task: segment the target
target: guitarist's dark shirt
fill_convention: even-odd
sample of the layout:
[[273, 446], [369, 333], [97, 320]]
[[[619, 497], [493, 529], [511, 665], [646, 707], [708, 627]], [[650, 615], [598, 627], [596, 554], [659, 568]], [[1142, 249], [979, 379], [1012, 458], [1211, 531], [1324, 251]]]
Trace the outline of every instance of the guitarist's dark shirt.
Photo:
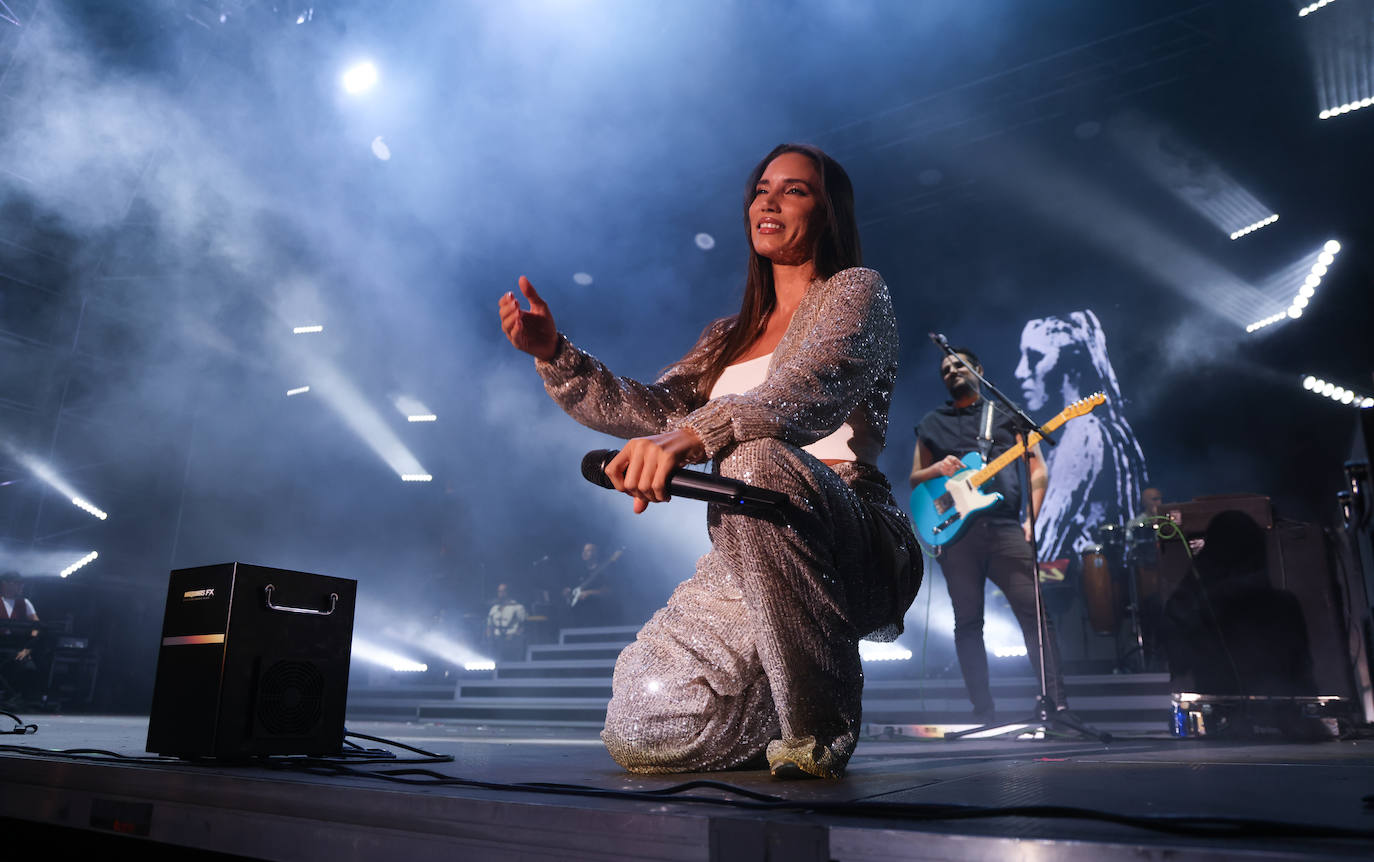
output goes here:
[[[977, 439], [979, 422], [983, 408], [983, 400], [966, 407], [957, 408], [948, 403], [928, 413], [915, 428], [916, 437], [931, 451], [934, 463], [951, 454], [961, 459], [968, 453], [978, 451]], [[1024, 468], [1020, 463], [1006, 466], [981, 487], [985, 493], [1001, 492], [1003, 500], [976, 516], [1006, 519], [1019, 523], [1021, 519], [1021, 475]], [[1016, 436], [1011, 416], [994, 403], [995, 413], [990, 461], [1016, 444]]]

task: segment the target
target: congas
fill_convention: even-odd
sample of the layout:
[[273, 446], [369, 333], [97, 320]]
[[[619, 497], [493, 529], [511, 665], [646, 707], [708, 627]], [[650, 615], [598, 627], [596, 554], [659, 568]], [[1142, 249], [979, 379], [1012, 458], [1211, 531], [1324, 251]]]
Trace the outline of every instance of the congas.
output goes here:
[[1137, 599], [1141, 603], [1142, 609], [1160, 601], [1159, 593], [1160, 589], [1158, 570], [1158, 523], [1138, 518], [1127, 524], [1127, 537], [1130, 547], [1130, 570], [1135, 574]]
[[1106, 554], [1114, 563], [1122, 558], [1125, 548], [1125, 530], [1120, 524], [1101, 524], [1093, 529], [1093, 536], [1102, 553]]
[[1120, 621], [1120, 596], [1113, 575], [1113, 567], [1110, 562], [1105, 548], [1101, 545], [1091, 545], [1084, 548], [1081, 554], [1083, 595], [1088, 618], [1094, 633], [1110, 636], [1116, 632]]

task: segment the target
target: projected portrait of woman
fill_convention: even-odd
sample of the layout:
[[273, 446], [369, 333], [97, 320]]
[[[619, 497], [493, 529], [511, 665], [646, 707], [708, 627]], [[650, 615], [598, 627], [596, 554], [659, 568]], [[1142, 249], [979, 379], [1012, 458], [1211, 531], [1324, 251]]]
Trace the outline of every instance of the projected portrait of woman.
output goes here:
[[783, 145], [770, 152], [748, 177], [743, 212], [750, 247], [741, 310], [708, 326], [691, 349], [652, 384], [617, 376], [557, 330], [548, 306], [524, 277], [519, 282], [528, 310], [509, 292], [499, 300], [503, 331], [514, 346], [533, 355], [548, 394], [574, 419], [598, 431], [629, 439], [604, 469], [615, 488], [631, 496], [636, 513], [668, 499], [667, 476], [682, 465], [712, 461], [718, 474], [785, 494], [790, 504], [770, 515], [720, 503], [708, 506], [707, 526], [713, 547], [617, 659], [603, 740], [619, 764], [638, 773], [726, 769], [765, 757], [775, 777], [841, 776], [858, 740], [862, 681], [858, 642], [863, 636], [894, 638], [921, 579], [920, 556], [907, 519], [875, 464], [884, 444], [898, 355], [897, 330], [889, 289], [876, 271], [862, 268], [851, 181], [838, 163], [812, 146]]
[[1058, 446], [1045, 448], [1049, 483], [1037, 523], [1036, 535], [1042, 561], [1061, 559], [1093, 542], [1092, 530], [1102, 523], [1123, 524], [1133, 515], [1136, 502], [1147, 480], [1144, 453], [1123, 413], [1120, 388], [1107, 352], [1105, 334], [1091, 309], [1027, 321], [1021, 336], [1019, 362], [1015, 370], [1028, 410], [1045, 420], [1049, 411], [1058, 412], [1070, 403], [1099, 391], [1106, 393], [1107, 402], [1088, 415], [1070, 420], [1058, 435]]

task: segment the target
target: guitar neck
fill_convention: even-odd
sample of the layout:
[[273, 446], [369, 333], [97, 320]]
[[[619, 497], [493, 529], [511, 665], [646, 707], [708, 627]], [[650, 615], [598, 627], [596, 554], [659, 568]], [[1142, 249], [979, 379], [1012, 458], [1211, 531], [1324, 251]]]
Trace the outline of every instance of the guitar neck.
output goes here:
[[[1018, 443], [994, 459], [970, 477], [969, 482], [976, 489], [1006, 467], [1018, 459], [1024, 453], [1028, 446], [1034, 446], [1044, 437], [1038, 432], [1032, 432], [1026, 443]], [[1065, 423], [1069, 417], [1065, 412], [1058, 415], [1042, 426], [1048, 432], [1053, 431]]]

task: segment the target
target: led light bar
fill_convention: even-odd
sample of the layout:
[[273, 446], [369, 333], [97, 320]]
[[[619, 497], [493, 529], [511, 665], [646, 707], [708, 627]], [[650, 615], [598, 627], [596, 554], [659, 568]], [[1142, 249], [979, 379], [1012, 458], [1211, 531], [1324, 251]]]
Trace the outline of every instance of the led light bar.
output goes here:
[[1237, 239], [1275, 222], [1279, 219], [1279, 215], [1275, 213], [1262, 220], [1253, 223], [1231, 233], [1230, 237], [1233, 241]]
[[1027, 649], [1024, 645], [1016, 645], [1014, 646], [1006, 646], [994, 647], [993, 652], [995, 656], [999, 658], [1018, 657], [1023, 657], [1028, 654]]
[[405, 474], [401, 474], [400, 478], [405, 482], [430, 482], [433, 478], [431, 474], [423, 473], [414, 474], [410, 473]]
[[1374, 103], [1374, 97], [1366, 97], [1362, 99], [1346, 103], [1342, 105], [1322, 110], [1319, 114], [1319, 118], [1324, 120], [1355, 111], [1368, 107]]
[[1316, 0], [1318, 1], [1299, 9], [1298, 14], [1299, 17], [1305, 17], [1334, 1], [1332, 0]]
[[89, 502], [79, 497], [72, 497], [71, 502], [76, 506], [82, 509], [102, 521], [107, 519], [107, 514]]
[[1288, 317], [1288, 312], [1284, 311], [1275, 314], [1246, 326], [1246, 332], [1253, 332], [1278, 322]]
[[76, 562], [63, 569], [58, 575], [62, 578], [66, 578], [76, 571], [98, 558], [98, 552], [92, 551]]
[[1374, 397], [1366, 396], [1311, 375], [1303, 378], [1302, 385], [1304, 389], [1318, 395], [1327, 397], [1342, 404], [1363, 408], [1374, 407]]
[[464, 669], [468, 671], [486, 671], [495, 670], [495, 662], [490, 660], [477, 660], [463, 663]]
[[318, 333], [322, 332], [324, 327], [321, 325], [315, 324], [317, 325], [306, 325], [293, 327], [293, 334], [301, 334]]
[[289, 397], [310, 392], [310, 387], [308, 385], [287, 390], [285, 394]]
[[1248, 325], [1245, 330], [1251, 333], [1286, 319], [1296, 319], [1300, 317], [1314, 295], [1315, 291], [1342, 248], [1341, 244], [1334, 239], [1326, 242], [1287, 309]]
[[423, 422], [432, 422], [437, 421], [437, 414], [432, 414], [407, 415], [407, 421], [412, 423]]

